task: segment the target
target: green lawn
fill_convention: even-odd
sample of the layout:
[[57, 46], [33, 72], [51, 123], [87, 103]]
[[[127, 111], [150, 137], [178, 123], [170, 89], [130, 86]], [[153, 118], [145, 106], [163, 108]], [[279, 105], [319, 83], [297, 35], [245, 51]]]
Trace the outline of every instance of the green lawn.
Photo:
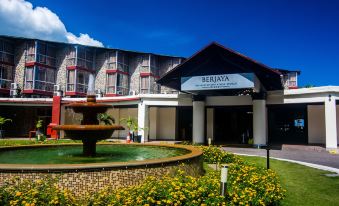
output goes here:
[[36, 141], [35, 138], [32, 138], [32, 140], [16, 140], [0, 139], [0, 147], [7, 146], [15, 146], [24, 145], [41, 144], [55, 144], [72, 143], [81, 143], [81, 141], [65, 140], [50, 140], [42, 142]]
[[[339, 177], [328, 177], [324, 175], [331, 173], [293, 163], [282, 161], [274, 160], [270, 159], [270, 168], [276, 171], [280, 177], [283, 188], [287, 190], [286, 197], [282, 203], [282, 205], [309, 205], [324, 206], [328, 205], [330, 206], [339, 205]], [[253, 163], [257, 165], [266, 167], [266, 158], [242, 156], [242, 158], [249, 162]]]

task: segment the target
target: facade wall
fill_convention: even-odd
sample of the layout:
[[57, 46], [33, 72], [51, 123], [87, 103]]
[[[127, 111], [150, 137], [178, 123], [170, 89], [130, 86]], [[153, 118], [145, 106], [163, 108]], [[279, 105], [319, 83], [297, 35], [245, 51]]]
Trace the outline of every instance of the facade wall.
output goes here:
[[[142, 61], [144, 56], [159, 59], [159, 74], [162, 75], [174, 67], [173, 61], [173, 59], [177, 60], [175, 62], [180, 62], [177, 57], [163, 56], [137, 52], [121, 51], [121, 52], [125, 53], [128, 60], [129, 67], [128, 86], [128, 91], [134, 91], [137, 95], [140, 91], [140, 72], [150, 73], [150, 68], [142, 66]], [[65, 44], [53, 43], [56, 47], [56, 70], [57, 68], [55, 84], [61, 85], [61, 90], [65, 93], [67, 85], [67, 56], [70, 51], [69, 48], [75, 46], [70, 44]], [[96, 51], [94, 56], [95, 74], [96, 74], [95, 81], [95, 89], [100, 89], [105, 95], [106, 89], [106, 72], [108, 60], [108, 52], [115, 52], [115, 49], [106, 49], [98, 48], [94, 49], [90, 48]], [[19, 88], [23, 91], [24, 83], [26, 52], [26, 43], [34, 40], [22, 39], [18, 40], [14, 39], [15, 56], [14, 61], [15, 65], [14, 70], [14, 82], [18, 83]], [[157, 87], [152, 78], [151, 79], [151, 90]], [[169, 93], [172, 93], [172, 90], [163, 88]], [[44, 44], [44, 41], [40, 40], [38, 41]], [[30, 98], [30, 95], [26, 96]], [[76, 94], [72, 96], [78, 95]]]
[[172, 107], [164, 108], [160, 107], [162, 108], [158, 108], [157, 130], [157, 140], [162, 140], [160, 139], [169, 140], [175, 140], [176, 134], [176, 108]]
[[56, 83], [57, 84], [61, 86], [61, 90], [66, 91], [67, 76], [66, 63], [67, 63], [66, 59], [68, 52], [68, 48], [67, 46], [65, 47], [59, 48], [56, 53], [57, 65], [56, 63], [57, 68], [57, 72]]
[[103, 92], [105, 92], [106, 78], [106, 77], [107, 59], [108, 55], [107, 52], [98, 52], [96, 55], [95, 69], [96, 69], [95, 87], [95, 89], [99, 89]]
[[149, 111], [149, 122], [150, 120], [149, 131], [150, 139], [153, 140], [175, 140], [176, 136], [176, 108], [174, 107], [151, 107]]
[[14, 72], [15, 72], [14, 77], [14, 82], [18, 84], [18, 86], [21, 90], [22, 91], [24, 87], [24, 83], [25, 65], [26, 47], [26, 46], [25, 42], [21, 42], [15, 46], [14, 63], [15, 63]]
[[141, 55], [130, 55], [129, 62], [129, 81], [130, 91], [135, 91], [138, 93], [139, 93], [140, 87], [140, 76], [141, 58], [142, 58]]
[[125, 129], [125, 130], [114, 131], [113, 136], [115, 138], [125, 139], [126, 138], [128, 134], [128, 130], [125, 122], [121, 121], [123, 118], [134, 117], [136, 120], [138, 116], [138, 112], [137, 108], [118, 108], [116, 107], [112, 109], [109, 109], [107, 113], [112, 116], [115, 120], [115, 123], [118, 124], [122, 125]]
[[326, 140], [325, 123], [325, 114], [324, 105], [308, 105], [308, 109], [307, 107], [308, 113], [308, 143], [310, 143], [325, 144]]

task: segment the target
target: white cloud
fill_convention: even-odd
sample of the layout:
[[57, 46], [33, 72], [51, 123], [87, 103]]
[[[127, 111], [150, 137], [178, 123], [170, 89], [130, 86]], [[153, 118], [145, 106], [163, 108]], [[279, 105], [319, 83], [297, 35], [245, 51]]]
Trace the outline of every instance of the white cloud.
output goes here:
[[68, 32], [64, 24], [55, 13], [45, 7], [35, 7], [34, 9], [31, 3], [24, 0], [0, 0], [0, 34], [9, 35], [19, 36], [31, 38], [35, 38], [54, 41], [58, 41], [81, 44], [86, 45], [103, 47], [103, 44], [99, 41], [92, 38], [87, 34], [80, 34], [80, 36], [76, 36], [75, 34]]

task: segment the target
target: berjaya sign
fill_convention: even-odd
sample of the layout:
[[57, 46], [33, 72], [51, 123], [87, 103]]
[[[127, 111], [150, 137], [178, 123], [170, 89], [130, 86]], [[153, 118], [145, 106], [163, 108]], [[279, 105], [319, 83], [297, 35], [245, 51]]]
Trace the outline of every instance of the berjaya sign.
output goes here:
[[199, 76], [185, 77], [181, 77], [181, 90], [184, 91], [190, 91], [207, 90], [230, 89], [235, 89], [254, 88], [254, 77], [255, 77], [254, 73], [238, 73], [234, 74], [225, 74], [215, 75]]

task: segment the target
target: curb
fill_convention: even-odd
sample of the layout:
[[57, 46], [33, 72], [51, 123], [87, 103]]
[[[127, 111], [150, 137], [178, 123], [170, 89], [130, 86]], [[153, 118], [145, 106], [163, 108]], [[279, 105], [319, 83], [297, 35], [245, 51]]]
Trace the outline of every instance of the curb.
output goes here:
[[[339, 169], [322, 165], [315, 164], [301, 161], [287, 159], [271, 157], [269, 158], [272, 159], [283, 161], [294, 163], [309, 167], [322, 170], [331, 172], [339, 174]], [[266, 156], [256, 155], [251, 155], [238, 153], [234, 153], [234, 154], [242, 156], [250, 156], [261, 157], [266, 158]]]

